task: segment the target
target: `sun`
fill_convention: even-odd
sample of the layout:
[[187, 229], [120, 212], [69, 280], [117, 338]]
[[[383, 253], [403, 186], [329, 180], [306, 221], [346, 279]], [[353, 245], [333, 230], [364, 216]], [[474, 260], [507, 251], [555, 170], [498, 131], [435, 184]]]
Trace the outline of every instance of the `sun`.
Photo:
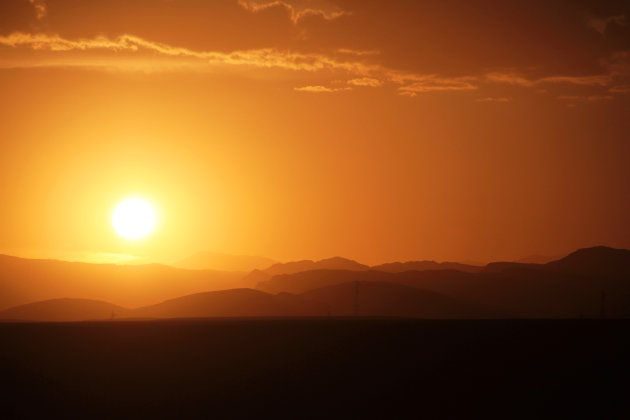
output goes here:
[[122, 237], [133, 240], [145, 237], [153, 230], [156, 222], [156, 214], [152, 207], [147, 201], [137, 198], [130, 198], [119, 203], [115, 208], [112, 215], [112, 223], [115, 230]]

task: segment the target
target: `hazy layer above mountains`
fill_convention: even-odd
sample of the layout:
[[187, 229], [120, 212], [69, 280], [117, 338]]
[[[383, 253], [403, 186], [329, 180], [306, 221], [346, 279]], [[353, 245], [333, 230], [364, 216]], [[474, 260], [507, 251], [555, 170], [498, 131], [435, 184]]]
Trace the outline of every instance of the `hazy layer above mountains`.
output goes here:
[[277, 262], [269, 258], [257, 256], [237, 255], [226, 254], [211, 252], [200, 252], [177, 262], [171, 265], [175, 267], [188, 269], [203, 270], [238, 271], [244, 271], [248, 272], [257, 269], [265, 269]]
[[74, 298], [104, 300], [124, 306], [135, 307], [154, 303], [177, 296], [211, 290], [227, 289], [246, 286], [242, 284], [243, 272], [227, 272], [207, 270], [186, 270], [157, 264], [143, 265], [122, 265], [82, 263], [53, 260], [34, 260], [0, 255], [0, 309], [41, 300], [60, 298]]

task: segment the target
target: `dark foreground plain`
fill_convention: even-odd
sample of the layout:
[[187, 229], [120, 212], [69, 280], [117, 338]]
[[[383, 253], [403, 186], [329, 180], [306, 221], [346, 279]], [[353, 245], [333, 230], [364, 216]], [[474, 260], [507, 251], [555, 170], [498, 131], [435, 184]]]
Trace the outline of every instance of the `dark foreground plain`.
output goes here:
[[141, 417], [282, 418], [630, 418], [630, 320], [453, 320], [334, 319], [269, 319], [95, 322], [73, 323], [0, 323], [0, 377], [3, 384], [0, 418], [106, 417], [111, 418]]

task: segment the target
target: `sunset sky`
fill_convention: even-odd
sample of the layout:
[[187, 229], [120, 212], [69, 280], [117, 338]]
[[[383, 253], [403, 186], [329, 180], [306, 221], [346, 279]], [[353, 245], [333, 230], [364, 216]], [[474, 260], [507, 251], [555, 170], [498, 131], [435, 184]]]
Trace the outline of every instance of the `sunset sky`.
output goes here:
[[[202, 250], [265, 256], [281, 260], [343, 256], [369, 264], [416, 259], [479, 261], [514, 259], [533, 254], [563, 255], [577, 248], [597, 245], [630, 248], [630, 3], [626, 1], [447, 1], [57, 0], [1, 0], [0, 9], [0, 253], [98, 261], [137, 256], [143, 261], [169, 262]], [[111, 224], [112, 211], [119, 201], [138, 196], [152, 203], [158, 216], [154, 233], [134, 242], [117, 235]]]

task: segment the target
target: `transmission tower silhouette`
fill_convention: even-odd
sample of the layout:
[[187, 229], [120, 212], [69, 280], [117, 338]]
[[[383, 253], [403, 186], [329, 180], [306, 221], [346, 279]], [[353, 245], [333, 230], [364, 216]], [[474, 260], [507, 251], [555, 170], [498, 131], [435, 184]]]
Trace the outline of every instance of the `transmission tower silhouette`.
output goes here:
[[355, 284], [355, 292], [354, 301], [353, 314], [355, 317], [359, 316], [359, 284], [358, 280]]

